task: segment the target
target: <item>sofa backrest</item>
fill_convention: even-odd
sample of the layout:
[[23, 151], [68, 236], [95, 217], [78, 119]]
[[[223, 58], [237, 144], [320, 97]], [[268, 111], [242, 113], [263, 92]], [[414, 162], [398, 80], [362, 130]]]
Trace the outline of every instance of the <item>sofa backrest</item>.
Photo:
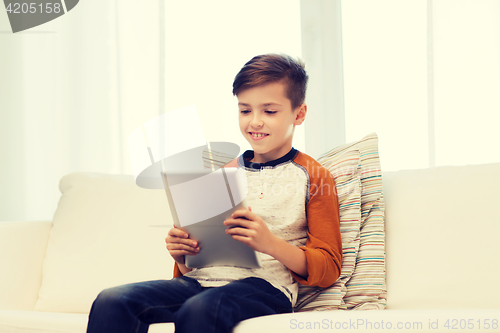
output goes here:
[[[500, 215], [497, 208], [500, 202], [500, 163], [494, 164], [458, 167], [444, 167], [383, 173], [386, 225], [387, 307], [395, 309], [410, 308], [498, 308], [500, 292], [495, 283], [500, 272], [496, 236], [500, 231]], [[60, 182], [61, 198], [56, 211], [44, 261], [42, 283], [35, 309], [45, 311], [89, 313], [92, 302], [102, 289], [126, 283], [146, 280], [171, 278], [173, 262], [166, 249], [164, 239], [172, 223], [165, 192], [161, 190], [146, 190], [135, 185], [133, 176], [90, 173], [74, 173], [63, 177]]]
[[479, 165], [439, 167], [426, 169], [389, 172], [383, 174], [383, 184], [386, 207], [385, 217], [386, 231], [387, 309], [421, 308], [500, 308], [500, 289], [497, 284], [500, 271], [498, 236], [500, 232], [500, 163]]

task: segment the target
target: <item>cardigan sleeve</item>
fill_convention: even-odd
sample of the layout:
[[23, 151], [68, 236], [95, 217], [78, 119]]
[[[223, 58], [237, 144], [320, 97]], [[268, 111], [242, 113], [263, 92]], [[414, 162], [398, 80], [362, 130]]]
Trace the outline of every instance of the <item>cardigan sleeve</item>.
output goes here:
[[180, 277], [183, 276], [183, 275], [180, 270], [178, 265], [177, 262], [174, 262], [173, 277], [174, 278]]
[[298, 275], [292, 271], [290, 271], [292, 275], [300, 284], [325, 288], [331, 286], [340, 276], [342, 260], [342, 244], [340, 230], [340, 225], [339, 206], [337, 192], [333, 177], [327, 169], [322, 169], [325, 171], [317, 173], [317, 177], [311, 177], [310, 198], [306, 205], [307, 229], [307, 239], [305, 247], [300, 247], [306, 254], [308, 276], [304, 277]]

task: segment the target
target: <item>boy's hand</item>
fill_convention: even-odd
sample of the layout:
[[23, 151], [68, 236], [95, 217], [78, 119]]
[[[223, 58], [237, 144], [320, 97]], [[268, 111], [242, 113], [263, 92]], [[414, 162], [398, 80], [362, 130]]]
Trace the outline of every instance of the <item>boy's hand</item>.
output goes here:
[[251, 211], [251, 207], [248, 207], [248, 210], [238, 210], [233, 212], [232, 216], [224, 221], [224, 225], [231, 227], [226, 229], [226, 233], [232, 236], [232, 238], [241, 242], [247, 245], [256, 251], [268, 254], [271, 254], [276, 243], [278, 237], [271, 233], [266, 224], [260, 217]]
[[169, 230], [168, 235], [165, 239], [167, 248], [174, 261], [181, 265], [184, 265], [185, 261], [184, 255], [195, 255], [199, 252], [200, 248], [198, 245], [197, 241], [190, 239], [188, 234], [180, 228], [175, 227]]

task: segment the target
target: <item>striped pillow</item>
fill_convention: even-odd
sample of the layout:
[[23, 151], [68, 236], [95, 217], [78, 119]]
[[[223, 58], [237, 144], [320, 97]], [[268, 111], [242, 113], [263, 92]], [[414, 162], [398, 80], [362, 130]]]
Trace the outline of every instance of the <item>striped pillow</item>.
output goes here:
[[345, 150], [336, 154], [326, 156], [319, 162], [331, 172], [335, 180], [339, 202], [340, 222], [340, 227], [343, 249], [343, 258], [340, 277], [331, 287], [324, 289], [309, 286], [299, 285], [299, 292], [298, 299], [295, 306], [295, 311], [308, 311], [332, 307], [338, 307], [343, 304], [343, 298], [346, 292], [346, 283], [350, 278], [354, 271], [360, 240], [359, 233], [361, 217], [361, 186], [360, 151], [355, 146], [353, 149]]
[[[378, 152], [378, 139], [376, 134], [372, 133], [357, 142], [349, 143], [336, 148], [321, 156], [318, 161], [331, 172], [335, 180], [339, 197], [340, 215], [340, 225], [343, 247], [343, 258], [341, 274], [339, 278], [331, 287], [324, 289], [315, 288], [304, 286], [299, 286], [299, 298], [295, 309], [299, 311], [317, 310], [356, 309], [383, 309], [386, 305], [384, 208], [380, 162]], [[357, 164], [356, 172], [342, 172], [342, 168], [352, 167]], [[352, 222], [354, 216], [359, 216], [359, 223]], [[346, 183], [350, 184], [351, 188], [347, 190]]]
[[385, 231], [384, 214], [385, 208], [382, 187], [382, 178], [380, 162], [378, 151], [378, 136], [373, 132], [355, 144], [360, 148], [361, 170], [361, 183], [362, 187], [361, 196], [361, 214], [360, 247], [353, 276], [347, 283], [347, 292], [344, 298], [345, 309], [384, 309], [386, 305], [385, 246]]
[[384, 309], [386, 305], [385, 253], [384, 230], [384, 203], [382, 195], [371, 207], [364, 222], [361, 227], [360, 238], [360, 248], [354, 273], [351, 278], [347, 283], [347, 292], [343, 299], [345, 304], [341, 309], [367, 310], [372, 309]]

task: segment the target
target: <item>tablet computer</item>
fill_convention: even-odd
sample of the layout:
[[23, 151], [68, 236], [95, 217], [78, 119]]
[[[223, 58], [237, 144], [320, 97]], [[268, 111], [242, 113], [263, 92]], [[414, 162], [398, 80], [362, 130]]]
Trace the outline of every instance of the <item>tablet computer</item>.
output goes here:
[[210, 169], [167, 171], [162, 171], [162, 177], [173, 220], [175, 226], [183, 229], [189, 234], [190, 238], [199, 242], [200, 250], [197, 255], [185, 255], [185, 265], [190, 268], [197, 268], [211, 266], [229, 266], [249, 268], [257, 268], [261, 267], [258, 253], [245, 244], [235, 240], [224, 231], [229, 228], [222, 223], [236, 210], [247, 208], [245, 198], [248, 192], [245, 170], [241, 168], [220, 168], [214, 171]]

